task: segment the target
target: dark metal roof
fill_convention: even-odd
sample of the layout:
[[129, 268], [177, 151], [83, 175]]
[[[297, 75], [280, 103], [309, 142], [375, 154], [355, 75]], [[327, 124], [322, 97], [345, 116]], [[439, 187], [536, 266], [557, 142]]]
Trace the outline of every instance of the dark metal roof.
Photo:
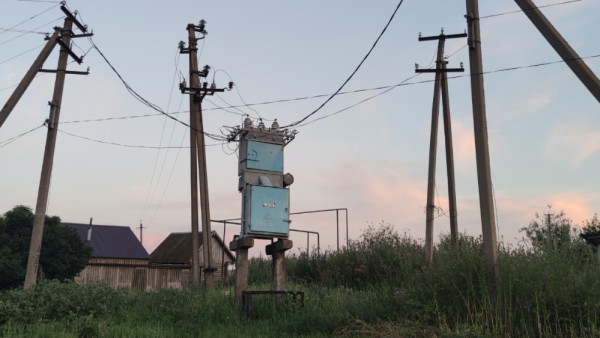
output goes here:
[[[184, 233], [178, 232], [180, 233], [172, 233], [150, 254], [150, 263], [171, 264], [188, 264], [191, 262], [192, 244], [192, 235], [190, 232]], [[235, 261], [235, 257], [224, 244], [221, 238], [214, 232], [212, 232], [212, 236], [218, 241], [228, 257], [233, 261]], [[202, 237], [202, 232], [199, 232], [199, 244], [201, 249], [203, 244]]]
[[63, 223], [60, 225], [72, 227], [76, 229], [82, 241], [87, 245], [91, 246], [93, 250], [92, 257], [99, 258], [112, 258], [135, 259], [149, 259], [149, 255], [132, 231], [130, 227], [124, 226], [94, 225], [92, 227], [91, 241], [87, 241], [88, 230], [89, 224], [69, 223]]

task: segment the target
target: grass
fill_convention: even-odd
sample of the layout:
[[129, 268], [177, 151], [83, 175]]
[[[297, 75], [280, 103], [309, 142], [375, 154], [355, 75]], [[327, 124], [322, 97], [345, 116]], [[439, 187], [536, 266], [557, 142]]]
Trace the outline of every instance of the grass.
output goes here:
[[[13, 337], [33, 336], [54, 337], [106, 337], [203, 336], [236, 337], [243, 335], [261, 337], [284, 336], [434, 336], [457, 337], [502, 336], [553, 336], [580, 337], [600, 335], [600, 274], [596, 255], [590, 247], [575, 241], [559, 250], [531, 250], [521, 245], [516, 247], [499, 246], [500, 279], [495, 294], [490, 294], [486, 278], [481, 239], [461, 235], [458, 249], [452, 246], [447, 236], [435, 247], [433, 264], [426, 266], [423, 245], [408, 237], [398, 235], [388, 225], [367, 230], [361, 238], [340, 252], [291, 255], [286, 260], [289, 290], [304, 291], [306, 295], [304, 309], [290, 302], [277, 309], [269, 296], [253, 298], [253, 319], [249, 320], [233, 311], [233, 287], [221, 285], [211, 292], [199, 289], [146, 292], [123, 289], [115, 290], [102, 285], [81, 286], [70, 283], [44, 282], [31, 290], [0, 291], [0, 336]], [[251, 259], [249, 276], [250, 288], [257, 290], [269, 289], [271, 262], [264, 259]]]

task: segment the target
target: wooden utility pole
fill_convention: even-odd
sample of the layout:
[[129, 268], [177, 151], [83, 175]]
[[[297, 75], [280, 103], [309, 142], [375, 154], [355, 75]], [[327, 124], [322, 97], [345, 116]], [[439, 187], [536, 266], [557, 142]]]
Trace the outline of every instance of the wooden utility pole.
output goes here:
[[[206, 78], [211, 67], [205, 66], [202, 71], [198, 71], [197, 50], [197, 40], [203, 39], [205, 34], [205, 21], [201, 20], [199, 25], [187, 24], [189, 47], [185, 48], [180, 42], [180, 53], [189, 54], [190, 76], [190, 87], [186, 86], [185, 82], [179, 85], [182, 92], [190, 94], [190, 144], [191, 166], [192, 218], [192, 285], [198, 285], [200, 280], [199, 265], [198, 202], [198, 182], [200, 186], [200, 203], [202, 218], [202, 232], [204, 267], [204, 281], [207, 288], [214, 288], [214, 272], [216, 268], [212, 267], [212, 233], [211, 228], [206, 159], [201, 102], [206, 95], [213, 95], [217, 92], [225, 92], [225, 88], [218, 89], [214, 83], [209, 87], [207, 82], [200, 84], [200, 78]], [[196, 37], [197, 32], [201, 33], [203, 37]], [[228, 89], [232, 88], [234, 83], [230, 82]]]
[[447, 79], [446, 72], [463, 72], [463, 68], [448, 69], [446, 66], [447, 62], [443, 57], [446, 39], [466, 37], [466, 34], [459, 34], [445, 35], [442, 30], [441, 34], [437, 36], [423, 37], [419, 36], [419, 41], [423, 41], [438, 40], [438, 49], [435, 69], [416, 69], [416, 73], [435, 72], [436, 74], [434, 88], [430, 142], [427, 197], [425, 250], [427, 263], [431, 263], [433, 254], [433, 231], [435, 204], [435, 180], [438, 126], [439, 114], [439, 97], [441, 91], [443, 104], [444, 129], [445, 139], [450, 211], [451, 233], [452, 242], [456, 245], [458, 237], [458, 231], [456, 209], [456, 201], [452, 139]]
[[475, 144], [478, 180], [480, 208], [482, 231], [488, 279], [488, 284], [491, 290], [495, 292], [499, 276], [496, 229], [494, 210], [488, 139], [484, 89], [483, 78], [481, 43], [479, 20], [478, 0], [466, 0], [466, 16], [468, 28], [468, 38], [473, 114]]
[[28, 288], [36, 284], [46, 211], [47, 207], [55, 147], [58, 129], [57, 130], [61, 107], [65, 76], [68, 73], [87, 74], [79, 72], [68, 72], [66, 68], [69, 55], [74, 56], [77, 62], [81, 63], [81, 59], [77, 58], [69, 48], [71, 39], [74, 35], [72, 31], [72, 27], [74, 23], [85, 33], [86, 28], [79, 23], [75, 17], [63, 6], [60, 7], [66, 15], [63, 28], [61, 32], [61, 40], [57, 40], [61, 47], [58, 63], [57, 71], [50, 70], [46, 72], [56, 72], [56, 77], [53, 98], [50, 103], [50, 116], [48, 120], [48, 130], [43, 160], [42, 169], [35, 212], [32, 235], [30, 245], [24, 288]]
[[530, 20], [565, 62], [594, 97], [600, 102], [600, 80], [585, 63], [543, 14], [535, 5], [532, 0], [514, 0]]

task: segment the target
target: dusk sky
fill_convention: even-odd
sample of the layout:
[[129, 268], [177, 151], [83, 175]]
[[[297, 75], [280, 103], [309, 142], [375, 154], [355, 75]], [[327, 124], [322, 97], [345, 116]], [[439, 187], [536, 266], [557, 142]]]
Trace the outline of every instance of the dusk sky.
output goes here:
[[[66, 5], [94, 32], [93, 41], [132, 89], [179, 120], [189, 122], [189, 98], [178, 91], [179, 82], [188, 78], [188, 55], [179, 55], [178, 41], [187, 41], [186, 24], [207, 20], [207, 39], [199, 41], [199, 66], [211, 65], [209, 80], [221, 88], [234, 81], [234, 90], [204, 99], [205, 131], [216, 134], [241, 123], [246, 113], [257, 123], [261, 116], [269, 126], [275, 117], [283, 125], [299, 120], [320, 106], [348, 77], [364, 57], [392, 15], [399, 1], [94, 1], [71, 0]], [[297, 138], [285, 148], [284, 169], [296, 178], [290, 189], [291, 212], [338, 208], [349, 209], [349, 238], [356, 239], [369, 224], [391, 223], [398, 232], [424, 239], [429, 140], [434, 74], [421, 74], [396, 87], [392, 87], [414, 76], [415, 62], [422, 68], [433, 66], [437, 42], [418, 42], [418, 34], [431, 35], [465, 32], [465, 1], [405, 1], [375, 49], [343, 91], [299, 128]], [[577, 225], [600, 211], [600, 104], [579, 81], [513, 1], [480, 1], [483, 64], [492, 177], [496, 203], [498, 238], [514, 245], [524, 235], [517, 230], [529, 224], [536, 213], [563, 212]], [[190, 231], [190, 197], [189, 148], [187, 128], [135, 100], [87, 39], [79, 37], [72, 49], [79, 55], [86, 54], [83, 64], [69, 63], [69, 70], [83, 71], [91, 67], [89, 76], [70, 75], [66, 77], [47, 215], [56, 215], [66, 222], [87, 223], [92, 216], [95, 224], [131, 226], [137, 236], [140, 220], [144, 225], [144, 245], [150, 253], [170, 232]], [[48, 114], [54, 83], [54, 74], [38, 75], [0, 130], [0, 214], [20, 204], [35, 207], [47, 128], [42, 127], [9, 143], [4, 141], [42, 125]], [[478, 237], [481, 232], [466, 38], [446, 41], [447, 66], [455, 68], [464, 61], [466, 72], [448, 75], [456, 173], [459, 230]], [[43, 33], [63, 24], [63, 14], [56, 1], [0, 1], [0, 102], [3, 106], [45, 43]], [[599, 1], [535, 0], [546, 16], [596, 74], [600, 74]], [[236, 145], [206, 139], [211, 215], [212, 220], [241, 217], [241, 195], [238, 191]], [[292, 216], [291, 228], [320, 232], [322, 249], [336, 246], [336, 213]], [[438, 141], [436, 206], [447, 212], [448, 197], [441, 117]], [[442, 214], [435, 221], [435, 235], [449, 231], [449, 218]], [[306, 235], [291, 234], [295, 252], [306, 249]], [[56, 69], [58, 47], [43, 66]], [[340, 212], [340, 240], [345, 243], [344, 213]], [[226, 242], [240, 230], [238, 226], [228, 226]], [[268, 243], [256, 241], [255, 254]], [[213, 229], [222, 234], [223, 224], [213, 223]], [[127, 146], [170, 147], [162, 150]]]

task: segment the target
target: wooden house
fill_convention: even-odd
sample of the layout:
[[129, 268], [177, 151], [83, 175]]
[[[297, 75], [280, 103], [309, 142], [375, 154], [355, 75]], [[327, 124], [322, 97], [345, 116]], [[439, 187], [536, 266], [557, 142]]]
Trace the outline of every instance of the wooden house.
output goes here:
[[[155, 289], [170, 288], [186, 288], [190, 286], [192, 278], [191, 274], [192, 248], [192, 234], [188, 232], [186, 233], [172, 233], [150, 254], [148, 281]], [[213, 231], [211, 238], [212, 257], [211, 262], [211, 267], [217, 269], [214, 273], [215, 281], [228, 281], [229, 277], [229, 266], [235, 262], [235, 258], [231, 252], [217, 233]], [[204, 262], [202, 233], [199, 233], [199, 241], [200, 245], [199, 256], [200, 271], [203, 271], [205, 266]], [[201, 272], [201, 279], [205, 276]]]
[[62, 223], [62, 225], [76, 229], [82, 241], [93, 249], [91, 257], [86, 267], [76, 276], [75, 281], [81, 284], [86, 284], [92, 282], [103, 282], [115, 288], [119, 287], [136, 288], [143, 290], [147, 289], [148, 264], [150, 256], [129, 227], [123, 226], [94, 225], [74, 223]]

